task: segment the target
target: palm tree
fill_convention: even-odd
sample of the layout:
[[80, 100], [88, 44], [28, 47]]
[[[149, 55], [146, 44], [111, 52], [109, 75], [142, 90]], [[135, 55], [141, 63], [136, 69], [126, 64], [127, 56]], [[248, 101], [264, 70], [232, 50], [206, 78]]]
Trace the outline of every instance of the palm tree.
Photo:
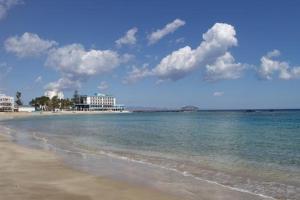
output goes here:
[[19, 106], [23, 105], [21, 98], [22, 93], [18, 91], [16, 93], [16, 101], [15, 102], [17, 106]]
[[52, 111], [54, 111], [58, 108], [60, 108], [60, 99], [59, 101], [58, 96], [54, 96], [51, 100], [50, 103]]
[[34, 108], [38, 108], [44, 111], [45, 111], [49, 110], [50, 102], [50, 101], [49, 97], [43, 96], [39, 97], [35, 97], [37, 98], [31, 100], [29, 103], [30, 105], [36, 107]]

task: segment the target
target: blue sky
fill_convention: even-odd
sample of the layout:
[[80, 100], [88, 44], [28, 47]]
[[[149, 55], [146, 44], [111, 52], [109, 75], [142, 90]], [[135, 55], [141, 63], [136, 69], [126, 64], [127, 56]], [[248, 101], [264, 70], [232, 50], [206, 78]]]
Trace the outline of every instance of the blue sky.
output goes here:
[[300, 108], [300, 65], [299, 52], [300, 48], [299, 1], [250, 1], [246, 2], [236, 1], [139, 1], [135, 0], [123, 1], [78, 1], [0, 0], [0, 90], [12, 96], [18, 90], [22, 92], [25, 104], [33, 97], [43, 95], [45, 91], [54, 94], [63, 91], [68, 98], [77, 89], [83, 94], [92, 94], [97, 91], [116, 95], [118, 102], [131, 106], [175, 107], [187, 105], [194, 105], [207, 109], [270, 108]]

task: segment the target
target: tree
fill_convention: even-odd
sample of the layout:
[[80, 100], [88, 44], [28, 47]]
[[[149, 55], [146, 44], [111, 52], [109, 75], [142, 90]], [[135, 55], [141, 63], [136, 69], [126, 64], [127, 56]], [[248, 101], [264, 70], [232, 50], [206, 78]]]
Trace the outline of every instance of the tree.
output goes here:
[[56, 109], [60, 108], [60, 99], [59, 101], [58, 96], [55, 96], [51, 99], [50, 104], [51, 110], [55, 111]]
[[39, 97], [35, 97], [37, 98], [31, 100], [29, 103], [30, 105], [36, 107], [34, 108], [38, 108], [44, 111], [50, 110], [49, 109], [50, 105], [50, 101], [49, 97], [43, 96]]
[[18, 91], [16, 93], [16, 99], [15, 103], [19, 106], [22, 106], [23, 104], [21, 99], [22, 93]]
[[68, 98], [66, 99], [61, 99], [60, 102], [60, 108], [62, 109], [66, 109], [67, 110], [71, 109], [74, 105], [73, 101]]
[[73, 104], [77, 104], [80, 103], [80, 96], [77, 90], [75, 90], [74, 93], [72, 101], [75, 103]]
[[66, 99], [59, 99], [57, 98], [59, 97], [55, 96], [51, 99], [48, 98], [50, 97], [42, 96], [41, 97], [37, 97], [29, 102], [30, 105], [36, 107], [34, 108], [39, 109], [45, 111], [54, 111], [57, 109], [64, 109], [68, 110], [72, 108], [74, 106], [74, 102], [68, 98]]

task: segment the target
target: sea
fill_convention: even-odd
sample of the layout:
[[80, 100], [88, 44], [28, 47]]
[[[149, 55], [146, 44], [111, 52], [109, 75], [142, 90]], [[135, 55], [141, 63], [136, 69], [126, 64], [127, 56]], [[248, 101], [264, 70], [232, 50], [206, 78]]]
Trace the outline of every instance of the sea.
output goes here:
[[44, 149], [55, 152], [63, 158], [64, 162], [73, 167], [99, 176], [108, 177], [151, 186], [177, 193], [188, 199], [195, 200], [202, 189], [196, 186], [198, 182], [204, 182], [233, 190], [244, 192], [271, 199], [300, 199], [300, 110], [278, 110], [252, 112], [242, 111], [210, 111], [188, 112], [151, 112], [75, 115], [39, 116], [0, 121], [1, 132], [9, 134], [14, 142], [34, 148]]

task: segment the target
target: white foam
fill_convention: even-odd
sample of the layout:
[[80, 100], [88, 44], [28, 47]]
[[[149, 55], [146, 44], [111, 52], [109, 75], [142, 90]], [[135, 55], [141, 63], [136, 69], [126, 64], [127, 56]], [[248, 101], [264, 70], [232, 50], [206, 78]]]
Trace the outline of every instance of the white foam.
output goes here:
[[190, 173], [186, 171], [180, 171], [174, 168], [164, 167], [166, 166], [159, 165], [144, 161], [138, 160], [133, 159], [125, 156], [119, 156], [116, 154], [108, 152], [103, 151], [99, 151], [101, 154], [115, 158], [122, 160], [125, 160], [137, 163], [159, 168], [166, 170], [172, 171], [180, 174], [186, 177], [190, 177], [195, 179], [199, 181], [203, 181], [208, 183], [217, 185], [231, 190], [240, 192], [247, 193], [253, 195], [259, 196], [263, 198], [268, 199], [276, 200], [276, 198], [262, 194], [257, 193], [247, 190], [239, 188], [226, 185], [213, 181], [201, 178]]
[[[203, 181], [208, 183], [217, 185], [231, 190], [246, 193], [253, 195], [259, 196], [263, 198], [268, 199], [276, 200], [276, 198], [262, 194], [257, 193], [247, 190], [222, 184], [215, 181], [208, 180], [194, 175], [191, 173], [187, 171], [181, 171], [175, 168], [172, 168], [156, 164], [142, 160], [138, 160], [124, 156], [121, 156], [114, 153], [101, 150], [97, 152], [100, 153], [100, 154], [111, 157], [116, 159], [128, 161], [145, 165], [175, 172], [180, 174], [184, 176], [185, 177], [190, 177], [194, 179], [199, 181]], [[32, 138], [33, 138], [44, 143], [45, 144], [49, 145], [50, 148], [56, 152], [58, 150], [68, 153], [75, 153], [80, 155], [85, 159], [86, 159], [88, 154], [92, 155], [96, 153], [89, 152], [83, 153], [81, 148], [79, 151], [78, 151], [63, 149], [48, 143], [49, 139], [46, 137], [41, 136], [36, 133], [32, 133]], [[4, 132], [11, 134], [11, 129], [3, 126], [0, 128], [3, 128], [8, 129]]]

